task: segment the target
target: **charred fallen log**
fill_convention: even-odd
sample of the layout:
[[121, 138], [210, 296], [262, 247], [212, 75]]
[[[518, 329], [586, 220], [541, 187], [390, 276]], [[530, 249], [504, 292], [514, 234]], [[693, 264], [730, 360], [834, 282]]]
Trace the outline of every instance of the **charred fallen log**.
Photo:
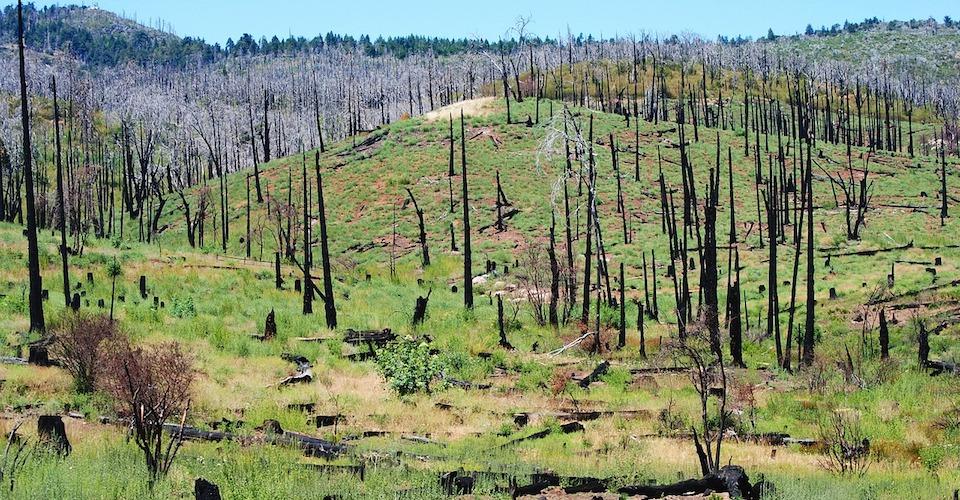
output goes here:
[[367, 344], [373, 344], [378, 346], [382, 346], [396, 339], [396, 335], [388, 328], [382, 330], [360, 331], [347, 329], [343, 339], [346, 343], [354, 345]]
[[721, 468], [718, 472], [709, 474], [700, 479], [689, 479], [666, 485], [638, 485], [619, 488], [618, 493], [626, 495], [642, 495], [649, 498], [657, 498], [672, 495], [680, 495], [699, 494], [708, 495], [712, 493], [727, 493], [734, 498], [743, 498], [747, 500], [759, 499], [760, 488], [751, 485], [748, 477], [743, 468], [735, 465], [728, 465]]
[[[268, 432], [263, 435], [263, 441], [270, 444], [292, 446], [300, 448], [306, 456], [333, 458], [346, 452], [348, 447], [304, 434], [281, 430], [278, 432]], [[173, 434], [182, 434], [184, 439], [198, 441], [238, 441], [242, 442], [252, 440], [253, 436], [243, 436], [231, 432], [217, 431], [208, 431], [189, 426], [182, 427], [178, 424], [168, 423], [164, 425], [164, 431]]]

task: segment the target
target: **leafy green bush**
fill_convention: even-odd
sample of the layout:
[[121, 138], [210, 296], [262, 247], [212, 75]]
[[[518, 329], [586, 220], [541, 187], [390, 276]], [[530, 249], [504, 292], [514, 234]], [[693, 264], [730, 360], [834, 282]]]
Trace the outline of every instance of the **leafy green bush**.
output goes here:
[[937, 445], [923, 447], [919, 453], [919, 459], [924, 468], [931, 473], [936, 473], [943, 464], [946, 457], [946, 452], [943, 446]]
[[422, 391], [429, 392], [431, 383], [443, 370], [443, 363], [436, 357], [431, 354], [428, 344], [408, 337], [391, 343], [378, 353], [377, 360], [378, 369], [393, 389], [402, 395], [410, 394]]
[[173, 298], [173, 302], [170, 313], [179, 318], [192, 317], [196, 316], [196, 310], [193, 298], [190, 296], [176, 296]]

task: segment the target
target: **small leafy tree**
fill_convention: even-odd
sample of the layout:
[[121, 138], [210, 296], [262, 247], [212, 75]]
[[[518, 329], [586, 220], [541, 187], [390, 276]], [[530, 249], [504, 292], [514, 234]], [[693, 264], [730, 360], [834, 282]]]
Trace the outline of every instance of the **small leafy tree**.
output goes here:
[[111, 291], [110, 314], [110, 320], [113, 321], [114, 315], [115, 292], [116, 288], [116, 279], [122, 275], [122, 269], [117, 259], [115, 257], [107, 266], [107, 273], [111, 280]]
[[378, 369], [392, 388], [402, 395], [424, 391], [429, 393], [432, 380], [442, 374], [442, 362], [430, 353], [429, 345], [425, 342], [408, 337], [393, 342], [378, 353], [377, 360]]
[[80, 393], [88, 393], [94, 390], [97, 373], [101, 368], [103, 343], [117, 337], [119, 331], [117, 325], [110, 319], [101, 315], [69, 314], [65, 318], [62, 324], [54, 331], [53, 342], [51, 346], [52, 354], [60, 361], [61, 365], [73, 377], [75, 390]]
[[[176, 343], [157, 344], [144, 347], [134, 346], [125, 338], [117, 338], [105, 346], [103, 369], [98, 379], [98, 386], [114, 399], [119, 416], [129, 422], [132, 435], [138, 447], [143, 451], [152, 487], [157, 479], [168, 472], [183, 440], [183, 426], [188, 414], [190, 405], [190, 387], [195, 375], [191, 362]], [[164, 439], [164, 428], [173, 417], [179, 420], [179, 431], [174, 430], [169, 438]]]

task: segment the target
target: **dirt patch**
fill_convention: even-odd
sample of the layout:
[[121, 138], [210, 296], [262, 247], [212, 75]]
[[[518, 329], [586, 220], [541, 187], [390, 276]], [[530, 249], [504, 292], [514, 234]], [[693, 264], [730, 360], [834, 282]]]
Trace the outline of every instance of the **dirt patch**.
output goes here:
[[491, 105], [496, 99], [492, 97], [484, 97], [455, 103], [424, 114], [424, 119], [428, 122], [432, 122], [441, 119], [446, 119], [450, 116], [459, 116], [462, 109], [464, 116], [485, 116], [492, 112]]

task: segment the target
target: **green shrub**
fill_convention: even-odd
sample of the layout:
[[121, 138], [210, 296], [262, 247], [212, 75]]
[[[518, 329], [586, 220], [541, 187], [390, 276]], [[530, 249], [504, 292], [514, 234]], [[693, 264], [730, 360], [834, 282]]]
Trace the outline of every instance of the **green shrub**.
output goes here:
[[192, 317], [196, 316], [196, 310], [194, 301], [191, 296], [175, 296], [173, 299], [173, 303], [171, 309], [171, 314], [179, 318]]
[[936, 473], [943, 464], [946, 457], [946, 453], [944, 447], [939, 445], [934, 445], [922, 448], [919, 453], [919, 459], [925, 469], [932, 473]]
[[378, 354], [377, 361], [378, 369], [393, 389], [402, 395], [410, 394], [423, 391], [429, 392], [431, 381], [442, 373], [443, 363], [436, 357], [431, 354], [428, 344], [408, 337], [391, 343]]

